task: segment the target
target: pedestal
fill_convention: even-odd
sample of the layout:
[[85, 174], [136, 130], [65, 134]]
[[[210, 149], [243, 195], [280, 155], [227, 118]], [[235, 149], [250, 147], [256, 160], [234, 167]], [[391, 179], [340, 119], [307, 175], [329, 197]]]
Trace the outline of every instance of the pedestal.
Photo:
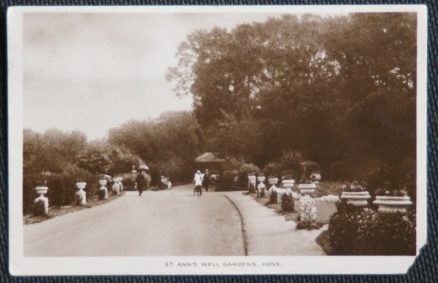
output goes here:
[[99, 193], [98, 191], [99, 198], [100, 200], [104, 200], [108, 198], [107, 197], [108, 191], [106, 187], [107, 181], [108, 180], [101, 179], [103, 180], [99, 180], [100, 187], [99, 189]]
[[316, 185], [313, 183], [309, 183], [311, 184], [299, 184], [298, 187], [299, 190], [302, 195], [310, 195], [314, 193], [316, 189]]
[[378, 205], [378, 212], [383, 213], [400, 213], [404, 214], [407, 213], [407, 209], [413, 204], [409, 196], [376, 196], [376, 200], [373, 203]]
[[81, 206], [85, 205], [87, 201], [86, 200], [86, 193], [84, 190], [86, 186], [86, 183], [84, 182], [77, 182], [76, 185], [77, 189], [78, 189], [75, 195], [76, 199], [76, 204]]
[[343, 192], [341, 196], [341, 199], [345, 200], [347, 204], [352, 205], [358, 207], [364, 207], [368, 205], [368, 201], [371, 197], [368, 191], [361, 191], [359, 192]]
[[48, 215], [49, 207], [49, 202], [48, 198], [43, 195], [47, 193], [49, 187], [43, 186], [39, 186], [35, 188], [35, 190], [38, 195], [38, 197], [34, 200], [34, 204], [33, 211], [35, 215]]

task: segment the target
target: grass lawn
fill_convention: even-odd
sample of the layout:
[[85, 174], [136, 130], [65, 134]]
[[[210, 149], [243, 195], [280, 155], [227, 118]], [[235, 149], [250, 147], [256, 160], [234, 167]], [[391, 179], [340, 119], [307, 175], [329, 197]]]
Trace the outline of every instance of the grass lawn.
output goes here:
[[342, 192], [342, 188], [343, 182], [325, 181], [327, 182], [322, 182], [317, 185], [317, 188], [315, 192], [315, 197], [319, 197], [329, 195], [340, 195]]

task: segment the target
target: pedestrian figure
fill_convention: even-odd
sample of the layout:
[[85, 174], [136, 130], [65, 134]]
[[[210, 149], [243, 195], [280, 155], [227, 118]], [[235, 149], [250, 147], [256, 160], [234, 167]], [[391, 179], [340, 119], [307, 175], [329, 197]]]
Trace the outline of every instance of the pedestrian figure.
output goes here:
[[141, 196], [144, 190], [147, 186], [148, 181], [148, 177], [146, 173], [147, 169], [147, 167], [145, 166], [141, 166], [139, 167], [140, 173], [137, 175], [136, 180], [137, 188], [139, 192], [139, 196]]
[[193, 181], [195, 185], [194, 194], [202, 195], [202, 191], [203, 177], [200, 171], [201, 170], [197, 170], [194, 176], [194, 180]]
[[203, 185], [205, 189], [206, 193], [208, 190], [208, 189], [210, 181], [210, 177], [208, 169], [206, 169], [203, 177]]

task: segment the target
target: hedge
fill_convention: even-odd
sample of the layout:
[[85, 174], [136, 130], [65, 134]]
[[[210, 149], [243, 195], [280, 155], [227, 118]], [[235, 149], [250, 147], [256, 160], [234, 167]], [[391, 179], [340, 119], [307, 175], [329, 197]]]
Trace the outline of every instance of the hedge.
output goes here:
[[369, 208], [341, 207], [332, 217], [329, 223], [330, 242], [335, 254], [344, 255], [415, 255], [415, 214], [411, 212], [407, 214], [396, 213], [388, 214], [381, 213]]

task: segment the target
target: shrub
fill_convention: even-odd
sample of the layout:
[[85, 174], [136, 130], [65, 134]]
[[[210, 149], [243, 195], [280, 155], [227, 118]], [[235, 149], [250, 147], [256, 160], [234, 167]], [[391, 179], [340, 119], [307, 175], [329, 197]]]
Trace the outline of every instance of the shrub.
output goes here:
[[249, 187], [249, 192], [250, 194], [255, 193], [256, 189], [255, 191], [255, 183], [253, 186], [252, 183]]
[[244, 173], [247, 174], [252, 173], [256, 174], [260, 172], [261, 172], [260, 168], [257, 166], [251, 163], [247, 163], [240, 166], [239, 171], [240, 173]]
[[277, 203], [277, 201], [278, 195], [276, 191], [271, 191], [269, 202], [270, 203]]
[[367, 254], [366, 250], [368, 248], [367, 242], [368, 236], [359, 235], [358, 231], [370, 231], [366, 228], [371, 227], [373, 219], [376, 217], [376, 211], [366, 208], [364, 209], [346, 209], [340, 212], [335, 213], [330, 220], [329, 225], [329, 229], [331, 244], [336, 254]]
[[415, 254], [415, 214], [409, 213], [406, 215], [398, 213], [390, 214], [382, 214], [368, 208], [359, 208], [343, 207], [343, 209], [334, 214], [331, 219], [329, 225], [330, 242], [336, 254], [351, 255], [404, 255]]
[[281, 174], [282, 168], [281, 164], [277, 162], [270, 162], [264, 167], [263, 171], [265, 176], [278, 176]]
[[279, 162], [281, 165], [281, 174], [282, 176], [289, 175], [293, 176], [294, 179], [299, 179], [302, 175], [304, 171], [304, 169], [301, 163], [303, 158], [300, 152], [288, 150], [284, 150], [286, 151], [283, 151], [281, 156], [279, 160]]
[[319, 172], [320, 170], [320, 166], [317, 162], [311, 161], [304, 161], [300, 163], [303, 168], [303, 177], [306, 178], [310, 178], [310, 175], [314, 172]]
[[294, 201], [292, 195], [286, 193], [282, 195], [281, 200], [281, 207], [283, 211], [288, 212], [293, 212], [294, 210]]
[[106, 194], [105, 191], [106, 190], [99, 190], [98, 193], [99, 199], [102, 200], [104, 199]]
[[49, 177], [47, 184], [49, 190], [47, 195], [49, 199], [49, 205], [58, 207], [71, 204], [74, 200], [75, 196], [75, 184], [74, 177], [62, 174], [55, 174]]
[[28, 214], [32, 213], [34, 201], [37, 196], [35, 189], [36, 185], [42, 181], [44, 179], [42, 174], [24, 174], [23, 177], [23, 212], [24, 214]]
[[43, 201], [41, 199], [33, 204], [32, 210], [34, 215], [45, 215], [45, 206]]
[[225, 172], [224, 170], [222, 175], [217, 189], [223, 191], [228, 191], [235, 190], [238, 188], [237, 187], [234, 181], [237, 176], [238, 178], [239, 172], [236, 170], [226, 170]]
[[411, 213], [406, 214], [396, 213], [392, 214], [379, 214], [375, 222], [373, 227], [371, 227], [373, 239], [372, 243], [374, 248], [373, 253], [381, 255], [415, 255], [416, 247], [415, 245], [416, 241], [415, 214]]

